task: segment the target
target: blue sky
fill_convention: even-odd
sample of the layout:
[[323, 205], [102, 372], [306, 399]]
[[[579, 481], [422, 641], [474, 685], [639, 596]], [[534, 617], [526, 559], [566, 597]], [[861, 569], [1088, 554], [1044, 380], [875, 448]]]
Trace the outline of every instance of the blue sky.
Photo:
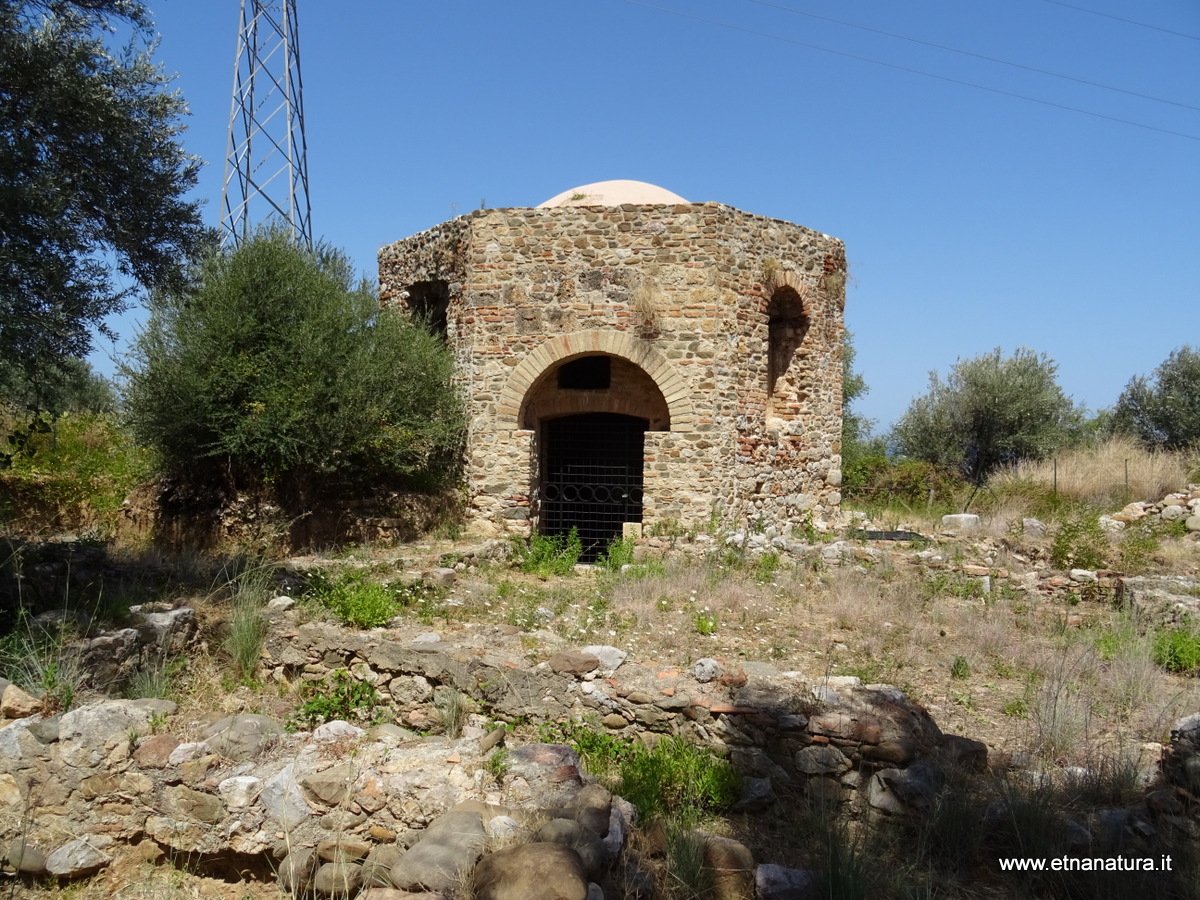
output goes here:
[[[479, 206], [531, 206], [575, 185], [621, 177], [657, 183], [693, 201], [716, 201], [807, 226], [845, 240], [850, 267], [846, 316], [870, 390], [860, 411], [887, 426], [926, 388], [928, 373], [994, 348], [1030, 347], [1057, 360], [1064, 390], [1093, 410], [1112, 404], [1131, 375], [1150, 373], [1177, 345], [1200, 343], [1200, 6], [1193, 0], [907, 0], [646, 0], [437, 0], [433, 2], [298, 0], [313, 231], [344, 250], [372, 278], [377, 248]], [[184, 144], [207, 162], [198, 190], [210, 222], [219, 220], [239, 5], [237, 0], [149, 0], [162, 38], [158, 54], [192, 108]], [[137, 312], [115, 323], [125, 339], [136, 329]]]

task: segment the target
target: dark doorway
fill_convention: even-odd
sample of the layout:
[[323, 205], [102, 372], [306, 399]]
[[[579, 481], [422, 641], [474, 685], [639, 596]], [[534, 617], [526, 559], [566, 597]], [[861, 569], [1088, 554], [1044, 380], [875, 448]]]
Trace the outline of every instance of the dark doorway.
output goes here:
[[583, 548], [582, 562], [594, 562], [605, 550], [609, 541], [622, 536], [622, 523], [642, 521], [644, 434], [649, 424], [647, 419], [611, 413], [589, 413], [552, 419], [542, 423], [543, 462], [540, 497], [540, 532], [549, 535], [567, 533], [573, 526], [577, 529]]

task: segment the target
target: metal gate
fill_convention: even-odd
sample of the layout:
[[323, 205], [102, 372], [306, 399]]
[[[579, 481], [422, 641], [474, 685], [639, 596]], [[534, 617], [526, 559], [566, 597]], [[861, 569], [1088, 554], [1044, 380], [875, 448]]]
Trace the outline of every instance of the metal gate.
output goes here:
[[624, 522], [642, 522], [644, 436], [648, 420], [619, 414], [594, 413], [568, 416], [547, 421], [542, 424], [543, 462], [540, 496], [540, 530], [544, 535], [563, 534], [576, 527], [583, 546], [582, 562], [594, 562], [605, 550], [609, 541], [621, 537]]

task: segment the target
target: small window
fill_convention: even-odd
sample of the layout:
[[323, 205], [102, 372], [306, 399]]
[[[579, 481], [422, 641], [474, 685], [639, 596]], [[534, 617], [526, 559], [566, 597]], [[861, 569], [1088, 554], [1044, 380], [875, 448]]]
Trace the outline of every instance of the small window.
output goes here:
[[778, 382], [791, 370], [797, 354], [801, 349], [809, 327], [809, 317], [805, 310], [802, 297], [792, 287], [782, 287], [774, 293], [768, 307], [768, 391], [774, 393], [779, 387]]
[[602, 390], [610, 388], [611, 378], [611, 362], [609, 356], [587, 356], [565, 363], [557, 371], [559, 389], [570, 390]]
[[439, 280], [431, 280], [415, 283], [408, 287], [407, 307], [413, 316], [425, 326], [431, 333], [444, 339], [448, 338], [448, 312], [450, 297], [449, 286], [447, 282]]

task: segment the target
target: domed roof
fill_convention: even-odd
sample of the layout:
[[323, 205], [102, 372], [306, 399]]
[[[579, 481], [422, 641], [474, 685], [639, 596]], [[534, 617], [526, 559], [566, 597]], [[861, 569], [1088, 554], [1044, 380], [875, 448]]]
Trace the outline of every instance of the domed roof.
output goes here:
[[658, 186], [644, 182], [629, 180], [611, 180], [584, 185], [563, 192], [540, 204], [536, 208], [548, 208], [572, 206], [615, 206], [623, 204], [685, 204], [689, 202], [678, 195]]

